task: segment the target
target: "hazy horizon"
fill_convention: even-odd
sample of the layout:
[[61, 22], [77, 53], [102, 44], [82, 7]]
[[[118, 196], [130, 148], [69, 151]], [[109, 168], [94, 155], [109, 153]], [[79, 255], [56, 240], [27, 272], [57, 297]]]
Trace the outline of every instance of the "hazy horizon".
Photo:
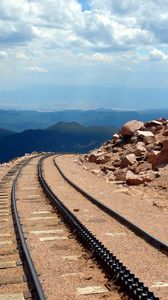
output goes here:
[[73, 87], [37, 86], [34, 86], [32, 87], [27, 87], [14, 90], [0, 91], [0, 109], [32, 110], [43, 111], [56, 111], [74, 109], [88, 110], [93, 109], [98, 109], [129, 110], [164, 109], [168, 108], [168, 89], [159, 89], [123, 87], [87, 87], [83, 86]]

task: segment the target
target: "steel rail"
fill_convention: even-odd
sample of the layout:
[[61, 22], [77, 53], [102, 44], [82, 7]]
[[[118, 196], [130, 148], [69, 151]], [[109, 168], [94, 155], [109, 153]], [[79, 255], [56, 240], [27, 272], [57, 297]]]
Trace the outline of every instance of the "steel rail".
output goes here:
[[94, 256], [101, 265], [106, 272], [110, 275], [111, 279], [115, 279], [126, 292], [133, 298], [130, 299], [141, 300], [159, 300], [159, 298], [154, 295], [152, 291], [151, 293], [148, 288], [144, 286], [144, 284], [122, 264], [117, 257], [112, 254], [102, 243], [102, 242], [97, 239], [78, 219], [61, 201], [53, 192], [49, 186], [44, 178], [43, 173], [42, 166], [43, 162], [46, 157], [42, 157], [39, 161], [38, 168], [38, 177], [42, 187], [45, 193], [50, 200], [53, 205], [62, 216], [65, 221], [69, 226], [78, 239], [92, 252]]
[[16, 236], [19, 247], [19, 249], [23, 259], [23, 264], [25, 268], [26, 272], [26, 275], [30, 283], [31, 291], [32, 297], [33, 295], [33, 300], [46, 300], [42, 287], [38, 278], [38, 275], [36, 271], [29, 251], [25, 240], [21, 224], [19, 218], [16, 202], [16, 190], [17, 182], [23, 168], [30, 162], [32, 158], [28, 158], [23, 164], [20, 168], [13, 182], [12, 189], [12, 193], [11, 197], [12, 203], [13, 218]]
[[155, 236], [151, 234], [137, 225], [133, 223], [128, 219], [122, 215], [118, 212], [112, 209], [104, 204], [98, 199], [97, 199], [85, 191], [67, 177], [60, 167], [56, 162], [54, 158], [53, 159], [54, 164], [61, 175], [71, 186], [85, 197], [91, 202], [98, 207], [103, 211], [110, 216], [114, 218], [122, 224], [124, 225], [136, 234], [147, 242], [152, 246], [157, 249], [161, 251], [165, 254], [168, 255], [168, 244], [159, 239]]

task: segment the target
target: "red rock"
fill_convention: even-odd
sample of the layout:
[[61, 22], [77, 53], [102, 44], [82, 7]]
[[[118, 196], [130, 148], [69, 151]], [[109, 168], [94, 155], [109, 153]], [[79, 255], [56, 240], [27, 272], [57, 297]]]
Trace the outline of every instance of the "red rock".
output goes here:
[[163, 132], [163, 136], [168, 136], [168, 130], [166, 130]]
[[164, 165], [168, 163], [168, 141], [165, 141], [163, 144], [163, 148], [156, 156], [153, 160], [152, 163], [152, 167], [154, 168], [158, 167], [162, 165]]
[[157, 127], [153, 126], [146, 128], [149, 130], [147, 131], [151, 131], [154, 135], [157, 130]]
[[161, 126], [161, 128], [163, 124], [164, 123], [158, 120], [151, 120], [153, 121], [149, 121], [144, 124], [145, 127], [147, 128], [153, 126]]
[[93, 151], [86, 156], [88, 157], [86, 157], [89, 162], [96, 163], [97, 159], [104, 154], [102, 151], [99, 151], [95, 150]]
[[158, 118], [157, 121], [158, 121], [165, 125], [167, 124], [167, 120], [164, 118]]
[[163, 150], [168, 151], [168, 140], [164, 140], [166, 141], [163, 141], [162, 145], [163, 143], [163, 149], [161, 150], [165, 151]]
[[148, 170], [151, 170], [152, 168], [151, 164], [148, 163], [148, 162], [144, 162], [140, 164], [136, 167], [135, 168], [135, 173], [139, 173], [144, 172]]
[[114, 167], [120, 167], [121, 163], [122, 162], [118, 159], [114, 161], [113, 164]]
[[96, 163], [99, 164], [104, 164], [108, 162], [109, 162], [110, 158], [110, 156], [106, 155], [101, 155], [103, 156], [99, 156], [96, 160]]
[[138, 156], [145, 153], [146, 151], [145, 144], [143, 142], [139, 142], [135, 145], [135, 149], [134, 154]]
[[152, 171], [151, 170], [143, 174], [139, 175], [137, 175], [132, 172], [128, 170], [126, 174], [126, 183], [129, 185], [138, 185], [142, 184], [146, 182], [151, 182], [155, 177], [155, 173]]
[[92, 153], [88, 155], [87, 154], [87, 158], [89, 162], [95, 163], [97, 159], [97, 155], [93, 153]]
[[120, 181], [125, 181], [126, 179], [126, 170], [123, 170], [119, 169], [121, 170], [117, 170], [114, 172], [115, 178], [115, 180]]
[[120, 132], [121, 135], [124, 136], [131, 136], [139, 129], [143, 127], [144, 123], [136, 120], [131, 120], [133, 121], [130, 121], [124, 124], [121, 129]]
[[133, 165], [136, 161], [137, 162], [135, 154], [131, 153], [133, 154], [129, 154], [124, 157], [121, 161], [120, 167], [123, 168]]
[[145, 183], [146, 182], [150, 182], [154, 180], [156, 176], [156, 174], [151, 170], [150, 170], [145, 173], [141, 175]]
[[144, 179], [140, 176], [133, 173], [132, 171], [128, 170], [126, 174], [126, 183], [129, 185], [139, 185], [143, 183], [144, 183]]
[[138, 130], [136, 134], [137, 134], [138, 138], [139, 138], [145, 142], [145, 144], [150, 144], [155, 142], [155, 138], [154, 134], [150, 131], [146, 131]]
[[150, 150], [147, 154], [147, 156], [148, 162], [152, 164], [160, 152], [161, 151]]
[[155, 141], [155, 136], [147, 136], [143, 139], [146, 145], [153, 144], [154, 144], [156, 140]]

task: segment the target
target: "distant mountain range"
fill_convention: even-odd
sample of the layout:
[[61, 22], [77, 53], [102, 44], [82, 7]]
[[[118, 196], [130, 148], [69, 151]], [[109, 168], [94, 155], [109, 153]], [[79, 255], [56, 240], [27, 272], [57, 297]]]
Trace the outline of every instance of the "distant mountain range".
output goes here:
[[20, 133], [10, 132], [7, 130], [0, 129], [0, 163], [2, 163], [16, 157], [24, 155], [24, 153], [30, 153], [34, 151], [43, 151], [66, 152], [70, 152], [85, 153], [92, 149], [101, 145], [105, 141], [112, 138], [112, 136], [116, 130], [115, 128], [100, 127], [92, 126], [87, 127], [79, 124], [75, 122], [68, 123], [62, 122], [58, 123], [47, 128], [48, 129], [27, 130]]
[[0, 110], [0, 128], [8, 129], [8, 130], [21, 132], [21, 131], [29, 129], [44, 129], [50, 126], [55, 123], [60, 122], [76, 122], [86, 126], [98, 126], [113, 127], [120, 128], [122, 124], [129, 120], [134, 119], [145, 121], [162, 117], [168, 118], [168, 109], [151, 110], [131, 111], [108, 110], [102, 109], [96, 110], [89, 110], [85, 111], [79, 110], [69, 110], [54, 112], [48, 112], [26, 111]]
[[8, 130], [0, 128], [0, 138], [1, 138], [8, 135], [12, 134], [12, 132]]

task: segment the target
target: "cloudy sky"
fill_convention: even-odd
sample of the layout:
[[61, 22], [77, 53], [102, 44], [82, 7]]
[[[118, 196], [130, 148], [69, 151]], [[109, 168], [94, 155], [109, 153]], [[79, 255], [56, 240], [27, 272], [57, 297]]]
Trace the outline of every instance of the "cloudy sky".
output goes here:
[[70, 108], [83, 108], [83, 109], [100, 107], [111, 108], [151, 108], [168, 107], [168, 0], [61, 0], [0, 0], [0, 108], [24, 108], [46, 110]]

